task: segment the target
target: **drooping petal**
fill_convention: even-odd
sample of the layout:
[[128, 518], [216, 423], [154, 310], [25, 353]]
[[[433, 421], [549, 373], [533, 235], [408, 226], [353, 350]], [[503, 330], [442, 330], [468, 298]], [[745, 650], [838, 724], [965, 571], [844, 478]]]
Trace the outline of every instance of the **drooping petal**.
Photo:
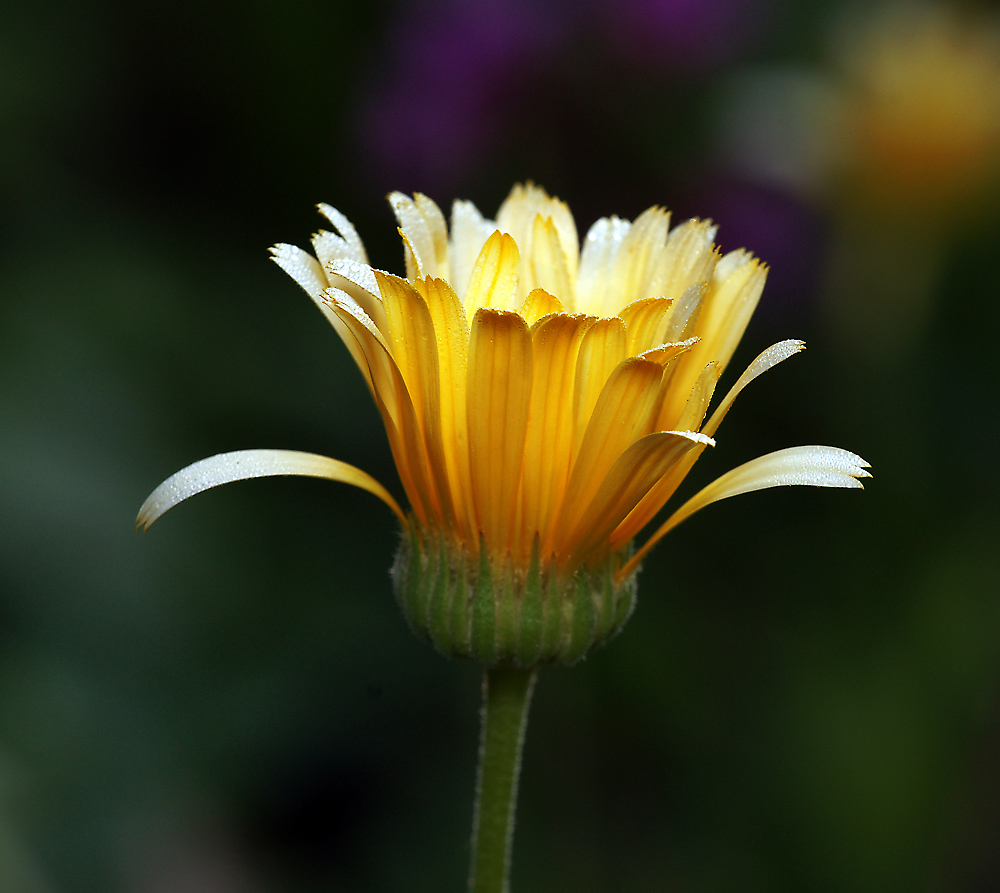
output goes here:
[[706, 434], [713, 436], [738, 395], [747, 385], [760, 375], [782, 362], [805, 349], [805, 342], [794, 339], [789, 339], [774, 344], [761, 353], [748, 367], [734, 385], [715, 411], [704, 429]]
[[[708, 422], [701, 427], [707, 407], [722, 370], [721, 364], [712, 362], [704, 369], [692, 388], [687, 401], [681, 408], [680, 415], [676, 417], [668, 415], [669, 410], [676, 411], [677, 401], [670, 403], [665, 399], [656, 426], [661, 429], [669, 428], [698, 430], [710, 437], [714, 436], [722, 420], [743, 388], [764, 372], [803, 349], [804, 343], [795, 339], [774, 344], [755, 359], [725, 397]], [[653, 487], [614, 533], [612, 539], [615, 544], [622, 545], [636, 535], [662, 508], [680, 485], [705, 448], [701, 446], [687, 452], [679, 463], [669, 470], [661, 480]]]
[[859, 456], [843, 449], [826, 446], [800, 446], [777, 451], [758, 458], [729, 471], [704, 488], [680, 507], [650, 538], [629, 562], [633, 568], [659, 539], [693, 514], [711, 503], [737, 495], [767, 488], [799, 485], [842, 488], [864, 488], [860, 479], [870, 477], [869, 464]]
[[596, 404], [573, 464], [556, 527], [568, 528], [574, 526], [581, 512], [588, 505], [613, 464], [631, 444], [651, 431], [663, 369], [659, 364], [637, 358], [629, 358], [620, 364], [611, 375]]
[[635, 442], [619, 456], [596, 491], [589, 505], [575, 518], [571, 519], [571, 529], [566, 542], [575, 546], [570, 565], [583, 563], [590, 554], [600, 552], [601, 545], [607, 543], [612, 532], [657, 481], [689, 450], [696, 446], [715, 445], [711, 439], [695, 432], [672, 431], [651, 433]]
[[199, 461], [179, 471], [160, 484], [143, 503], [136, 520], [137, 526], [146, 530], [169, 509], [186, 499], [205, 490], [235, 481], [268, 476], [293, 475], [325, 478], [350, 484], [365, 490], [381, 499], [399, 518], [403, 525], [407, 527], [406, 517], [397, 503], [379, 482], [365, 472], [347, 463], [316, 454], [284, 450], [257, 449], [223, 453]]
[[424, 299], [407, 280], [377, 271], [376, 276], [383, 299], [388, 327], [387, 342], [411, 398], [424, 442], [428, 461], [436, 487], [438, 504], [445, 523], [453, 523], [455, 518], [442, 438], [440, 388], [438, 364], [438, 346], [433, 320]]
[[329, 289], [327, 293], [331, 308], [349, 329], [364, 352], [373, 384], [373, 394], [384, 424], [397, 469], [414, 511], [421, 523], [425, 523], [429, 515], [441, 519], [437, 498], [437, 492], [428, 463], [426, 448], [413, 404], [402, 375], [384, 338], [357, 303], [347, 295], [335, 289]]
[[511, 541], [516, 519], [516, 495], [519, 491], [532, 380], [532, 358], [530, 334], [524, 320], [516, 313], [483, 308], [477, 312], [473, 321], [469, 353], [467, 403], [470, 461], [476, 516], [488, 548], [502, 553]]
[[328, 286], [327, 278], [315, 258], [295, 246], [279, 243], [271, 248], [272, 259], [306, 291], [342, 340], [354, 360], [370, 390], [373, 386], [367, 361], [356, 339], [328, 305], [325, 293]]

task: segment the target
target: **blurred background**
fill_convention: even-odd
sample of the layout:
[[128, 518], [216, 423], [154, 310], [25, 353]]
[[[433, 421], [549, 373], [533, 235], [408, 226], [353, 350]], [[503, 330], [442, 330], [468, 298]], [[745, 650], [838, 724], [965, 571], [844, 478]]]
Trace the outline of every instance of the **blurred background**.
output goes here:
[[718, 221], [723, 250], [746, 246], [773, 267], [762, 303], [723, 384], [772, 341], [803, 337], [811, 349], [748, 389], [680, 496], [760, 453], [805, 442], [846, 446], [872, 462], [876, 476], [864, 493], [797, 488], [754, 494], [708, 508], [670, 535], [645, 563], [637, 610], [622, 636], [575, 668], [541, 673], [527, 740], [513, 877], [516, 891], [986, 891], [1000, 889], [1000, 475], [997, 470], [1000, 213], [1000, 23], [996, 6], [847, 6], [833, 0], [441, 0], [137, 4], [7, 3], [0, 38], [0, 886], [11, 893], [270, 893], [274, 891], [439, 891], [464, 889], [478, 727], [478, 668], [444, 659], [409, 634], [389, 587], [396, 524], [381, 503], [351, 488], [303, 478], [257, 481], [210, 492], [174, 511], [145, 536], [132, 523], [147, 492], [179, 467], [216, 452], [260, 446], [315, 451], [357, 464], [400, 491], [378, 416], [342, 345], [300, 289], [265, 257], [276, 240], [306, 245], [325, 200], [354, 220], [377, 267], [403, 269], [387, 191], [425, 191], [445, 208], [462, 196], [491, 216], [515, 180], [533, 179], [570, 203], [582, 234], [599, 215], [633, 217], [653, 203]]

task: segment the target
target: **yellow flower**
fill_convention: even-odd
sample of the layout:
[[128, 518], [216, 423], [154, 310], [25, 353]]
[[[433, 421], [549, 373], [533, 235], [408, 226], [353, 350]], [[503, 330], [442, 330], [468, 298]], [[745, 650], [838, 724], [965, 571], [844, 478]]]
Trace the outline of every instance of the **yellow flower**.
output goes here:
[[943, 4], [901, 4], [874, 13], [866, 11], [843, 28], [840, 61], [843, 69], [840, 120], [844, 151], [841, 184], [862, 207], [877, 206], [926, 219], [929, 214], [957, 208], [979, 198], [984, 188], [1000, 174], [1000, 28]]
[[373, 269], [353, 226], [333, 207], [318, 206], [338, 232], [320, 232], [312, 239], [315, 257], [289, 244], [274, 247], [274, 258], [310, 295], [347, 345], [379, 409], [410, 509], [406, 514], [379, 483], [355, 467], [312, 454], [264, 450], [225, 454], [197, 463], [166, 480], [144, 504], [137, 522], [147, 527], [178, 501], [209, 487], [246, 477], [301, 473], [351, 483], [377, 495], [397, 514], [405, 531], [394, 571], [397, 595], [413, 627], [446, 653], [476, 656], [488, 663], [571, 661], [622, 626], [633, 604], [637, 565], [650, 547], [679, 522], [710, 502], [755, 489], [795, 484], [860, 488], [867, 464], [858, 456], [832, 447], [805, 446], [764, 456], [724, 475], [681, 506], [635, 552], [632, 539], [656, 516], [713, 437], [739, 392], [758, 375], [802, 349], [799, 340], [776, 343], [755, 360], [708, 416], [711, 398], [761, 295], [767, 268], [745, 251], [718, 252], [711, 222], [690, 219], [671, 229], [669, 212], [654, 206], [632, 223], [615, 217], [598, 220], [580, 245], [568, 206], [530, 184], [516, 187], [490, 222], [468, 201], [453, 204], [450, 232], [439, 206], [425, 196], [390, 195], [404, 245], [406, 278]]

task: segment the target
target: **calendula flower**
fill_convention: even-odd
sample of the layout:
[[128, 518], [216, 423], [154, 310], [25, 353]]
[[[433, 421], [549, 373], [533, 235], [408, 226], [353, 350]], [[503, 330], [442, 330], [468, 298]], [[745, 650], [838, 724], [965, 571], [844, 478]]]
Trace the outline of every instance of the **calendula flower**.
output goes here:
[[669, 212], [653, 206], [632, 223], [612, 216], [595, 222], [581, 244], [568, 206], [531, 184], [515, 187], [492, 221], [484, 218], [470, 202], [455, 201], [449, 228], [439, 207], [425, 195], [390, 195], [404, 247], [406, 277], [373, 269], [353, 225], [331, 206], [318, 206], [337, 232], [320, 231], [313, 239], [314, 255], [284, 243], [273, 248], [274, 259], [309, 294], [346, 344], [381, 414], [409, 507], [405, 513], [383, 486], [358, 468], [322, 456], [259, 449], [216, 456], [177, 472], [152, 493], [137, 518], [146, 528], [176, 503], [211, 486], [250, 477], [290, 474], [324, 477], [362, 487], [382, 499], [396, 514], [404, 530], [393, 573], [397, 595], [412, 626], [445, 653], [476, 657], [488, 664], [570, 662], [619, 629], [633, 606], [638, 562], [663, 535], [694, 512], [713, 502], [753, 490], [788, 484], [860, 488], [867, 464], [857, 455], [832, 447], [804, 446], [769, 454], [728, 472], [676, 509], [636, 550], [632, 541], [655, 518], [707, 446], [739, 393], [757, 376], [803, 349], [801, 341], [779, 341], [755, 359], [709, 415], [713, 394], [762, 293], [767, 268], [744, 249], [720, 254], [711, 222], [691, 219], [671, 228]]

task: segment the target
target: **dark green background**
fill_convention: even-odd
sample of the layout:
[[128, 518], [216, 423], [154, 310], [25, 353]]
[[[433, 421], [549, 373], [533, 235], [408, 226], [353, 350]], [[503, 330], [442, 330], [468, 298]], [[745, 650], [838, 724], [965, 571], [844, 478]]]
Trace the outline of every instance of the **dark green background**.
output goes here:
[[407, 164], [413, 121], [382, 112], [377, 130], [393, 151], [373, 150], [372, 109], [426, 67], [450, 64], [432, 40], [440, 9], [388, 3], [180, 3], [141, 10], [106, 2], [5, 5], [0, 40], [0, 886], [2, 891], [461, 891], [467, 866], [479, 690], [477, 667], [444, 660], [410, 635], [393, 601], [387, 572], [397, 540], [392, 515], [372, 497], [343, 486], [300, 479], [257, 481], [205, 494], [137, 536], [132, 519], [151, 487], [188, 462], [233, 448], [276, 447], [321, 452], [359, 465], [400, 492], [377, 414], [343, 348], [307, 298], [265, 255], [275, 240], [307, 244], [317, 200], [333, 203], [356, 223], [378, 267], [403, 266], [385, 192], [425, 190], [446, 207], [458, 195], [492, 214], [514, 180], [532, 178], [571, 203], [582, 230], [603, 213], [632, 217], [653, 202], [720, 220], [723, 247], [745, 245], [776, 265], [762, 304], [726, 379], [773, 340], [801, 336], [811, 349], [747, 390], [682, 493], [760, 453], [803, 442], [847, 446], [872, 462], [876, 477], [864, 493], [798, 489], [755, 494], [708, 508], [670, 535], [645, 564], [637, 611], [622, 636], [577, 667], [541, 673], [526, 748], [513, 880], [516, 891], [986, 891], [1000, 887], [1000, 599], [997, 443], [1000, 211], [988, 208], [954, 241], [921, 339], [889, 360], [859, 355], [833, 337], [818, 303], [831, 224], [821, 208], [804, 209], [794, 278], [767, 250], [776, 240], [715, 210], [708, 198], [746, 189], [712, 161], [719, 86], [750, 63], [819, 63], [831, 4], [770, 4], [717, 59], [633, 51], [580, 5], [549, 6], [547, 37], [493, 78], [479, 98], [480, 143], [439, 165], [432, 151]]

